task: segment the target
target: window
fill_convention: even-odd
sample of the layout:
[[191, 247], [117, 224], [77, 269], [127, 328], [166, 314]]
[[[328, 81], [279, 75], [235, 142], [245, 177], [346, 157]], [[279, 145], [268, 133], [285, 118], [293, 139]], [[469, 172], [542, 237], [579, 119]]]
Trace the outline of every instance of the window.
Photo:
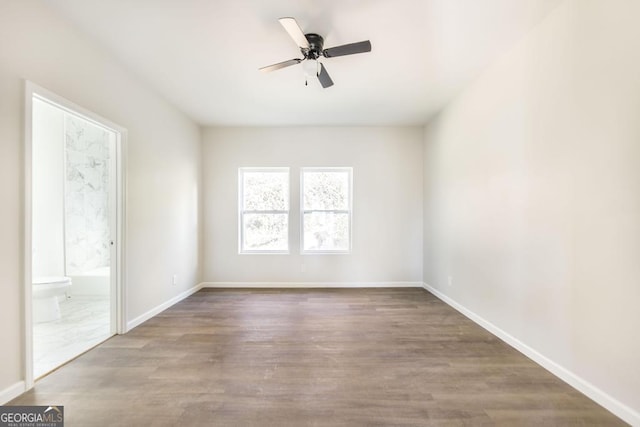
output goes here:
[[351, 230], [352, 168], [302, 168], [301, 195], [301, 209], [302, 251], [306, 253], [349, 253], [351, 248]]
[[288, 253], [289, 247], [288, 229], [289, 225], [289, 168], [239, 168], [239, 245], [241, 253]]

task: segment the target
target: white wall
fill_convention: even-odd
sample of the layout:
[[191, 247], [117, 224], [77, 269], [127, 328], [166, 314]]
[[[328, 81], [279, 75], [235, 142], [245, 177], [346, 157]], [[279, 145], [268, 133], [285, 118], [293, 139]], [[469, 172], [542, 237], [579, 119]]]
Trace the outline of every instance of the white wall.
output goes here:
[[32, 208], [33, 212], [32, 223], [32, 267], [33, 277], [56, 276], [65, 276], [64, 243], [64, 184], [64, 113], [59, 109], [45, 102], [35, 99], [33, 103], [33, 139]]
[[[60, 19], [43, 2], [27, 1], [1, 1], [0, 6], [0, 198], [2, 204], [0, 215], [0, 340], [3, 349], [0, 358], [0, 399], [17, 389], [23, 375], [22, 360], [23, 290], [23, 128], [24, 78], [29, 80], [128, 129], [126, 221], [127, 233], [126, 278], [128, 287], [126, 312], [129, 319], [134, 319], [199, 283], [199, 223], [200, 128], [126, 71], [96, 44]], [[178, 274], [178, 286], [171, 286], [173, 273]]]
[[425, 189], [424, 282], [587, 382], [593, 390], [598, 389], [613, 399], [608, 406], [640, 426], [640, 308], [640, 25], [640, 1], [571, 0], [561, 5], [523, 41], [490, 68], [427, 126], [425, 137]]
[[[203, 141], [203, 199], [205, 203], [204, 221], [205, 226], [203, 282], [254, 282], [319, 283], [422, 282], [422, 130], [418, 128], [322, 128], [304, 127], [300, 128], [212, 128], [205, 131]], [[354, 197], [353, 206], [353, 249], [350, 255], [300, 255], [299, 228], [299, 168], [306, 166], [353, 166]], [[291, 168], [291, 253], [287, 255], [238, 255], [238, 167], [284, 166]]]

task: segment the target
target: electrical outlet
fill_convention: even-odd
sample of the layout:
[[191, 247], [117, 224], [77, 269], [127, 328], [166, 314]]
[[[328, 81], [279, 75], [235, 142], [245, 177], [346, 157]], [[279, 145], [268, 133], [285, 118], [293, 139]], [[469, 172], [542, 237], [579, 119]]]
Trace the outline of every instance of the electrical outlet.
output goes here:
[[307, 270], [306, 269], [304, 262], [302, 265], [301, 263], [300, 272], [303, 273]]
[[172, 284], [173, 286], [177, 286], [177, 276], [178, 275], [174, 274], [172, 280]]
[[452, 276], [448, 276], [448, 286], [452, 286], [453, 285], [452, 280]]

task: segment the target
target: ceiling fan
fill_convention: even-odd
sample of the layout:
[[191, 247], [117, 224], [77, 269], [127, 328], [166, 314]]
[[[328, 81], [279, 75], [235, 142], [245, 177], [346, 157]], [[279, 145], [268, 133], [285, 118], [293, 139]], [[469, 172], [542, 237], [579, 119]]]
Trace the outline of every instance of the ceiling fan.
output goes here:
[[279, 21], [294, 41], [299, 47], [304, 58], [297, 58], [267, 66], [260, 68], [261, 72], [268, 72], [305, 62], [304, 66], [306, 75], [316, 75], [324, 89], [334, 84], [323, 64], [317, 60], [321, 57], [329, 58], [367, 52], [371, 52], [371, 44], [369, 40], [342, 45], [326, 49], [323, 49], [324, 40], [322, 36], [314, 33], [305, 34], [293, 17], [282, 17]]

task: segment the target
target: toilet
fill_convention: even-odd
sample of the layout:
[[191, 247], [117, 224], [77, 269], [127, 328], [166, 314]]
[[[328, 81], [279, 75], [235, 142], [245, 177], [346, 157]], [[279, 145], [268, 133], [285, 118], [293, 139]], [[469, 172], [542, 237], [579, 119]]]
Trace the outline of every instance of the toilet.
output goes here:
[[72, 282], [69, 277], [37, 277], [33, 279], [32, 293], [33, 303], [33, 318], [35, 323], [47, 322], [57, 320], [61, 317], [59, 304], [59, 300], [65, 298], [71, 287]]

